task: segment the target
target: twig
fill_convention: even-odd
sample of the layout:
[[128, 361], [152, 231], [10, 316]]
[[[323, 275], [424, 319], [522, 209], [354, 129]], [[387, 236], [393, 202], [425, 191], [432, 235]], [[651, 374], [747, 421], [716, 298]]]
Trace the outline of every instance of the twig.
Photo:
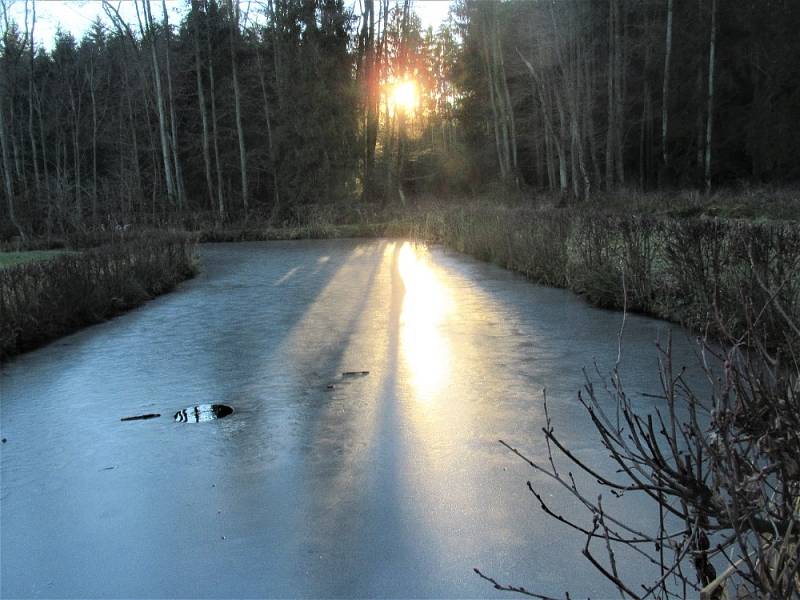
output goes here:
[[[560, 599], [531, 592], [524, 588], [511, 585], [506, 585], [498, 583], [495, 579], [483, 574], [478, 568], [473, 568], [473, 571], [481, 578], [493, 584], [494, 588], [498, 590], [518, 593], [541, 600], [560, 600]], [[570, 598], [568, 592], [565, 596], [567, 600]]]

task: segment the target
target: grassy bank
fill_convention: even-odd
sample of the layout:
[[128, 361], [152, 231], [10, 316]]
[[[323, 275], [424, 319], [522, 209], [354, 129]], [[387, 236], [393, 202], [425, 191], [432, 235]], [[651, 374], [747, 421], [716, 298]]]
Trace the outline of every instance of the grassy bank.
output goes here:
[[192, 240], [184, 235], [152, 235], [136, 236], [123, 242], [110, 243], [78, 253], [66, 253], [48, 260], [24, 263], [0, 269], [0, 361], [90, 324], [102, 321], [169, 290], [195, 272]]
[[[433, 200], [383, 208], [373, 205], [308, 207], [293, 223], [276, 227], [254, 215], [245, 223], [214, 225], [213, 215], [197, 214], [183, 224], [199, 242], [224, 242], [361, 237], [411, 237], [447, 246], [520, 273], [539, 283], [570, 289], [597, 306], [641, 312], [701, 330], [714, 323], [719, 335], [757, 331], [770, 346], [796, 346], [798, 336], [785, 328], [781, 312], [800, 322], [800, 224], [800, 195], [790, 191], [755, 190], [744, 193], [720, 193], [707, 197], [695, 193], [610, 195], [579, 206], [562, 206], [559, 197], [526, 198], [517, 194], [500, 203], [487, 199], [462, 202]], [[63, 255], [44, 262], [9, 267], [0, 271], [0, 308], [4, 313], [0, 330], [0, 355], [8, 356], [131, 307], [173, 286], [192, 270], [188, 245], [182, 234], [134, 230], [125, 232], [81, 232], [62, 240], [28, 240], [26, 247], [5, 247], [7, 257], [43, 258], [44, 253], [19, 251], [49, 248], [94, 248], [81, 255]]]
[[64, 253], [62, 250], [44, 250], [41, 251], [0, 252], [0, 268], [44, 260], [48, 260]]

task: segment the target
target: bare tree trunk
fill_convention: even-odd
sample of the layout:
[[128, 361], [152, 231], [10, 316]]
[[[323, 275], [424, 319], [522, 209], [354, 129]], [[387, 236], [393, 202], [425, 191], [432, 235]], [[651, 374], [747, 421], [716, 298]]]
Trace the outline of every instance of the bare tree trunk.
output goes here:
[[[546, 179], [546, 155], [547, 151], [546, 144], [544, 143], [546, 136], [538, 135], [534, 140], [536, 177], [537, 186], [542, 188]], [[535, 112], [531, 117], [535, 119]], [[543, 123], [540, 129], [544, 129]], [[537, 129], [539, 124], [537, 122]]]
[[366, 29], [365, 50], [366, 71], [365, 75], [366, 95], [365, 147], [364, 166], [364, 177], [363, 198], [368, 199], [373, 195], [371, 191], [378, 131], [378, 120], [379, 104], [378, 91], [381, 54], [380, 47], [376, 53], [375, 34], [375, 16], [373, 0], [365, 0], [365, 25]]
[[123, 73], [126, 93], [125, 94], [132, 140], [132, 159], [136, 181], [136, 186], [135, 190], [139, 204], [140, 212], [143, 208], [142, 204], [143, 200], [143, 190], [141, 170], [139, 162], [139, 153], [136, 122], [132, 102], [132, 91], [129, 84], [129, 77], [127, 65], [124, 66]]
[[714, 82], [716, 37], [717, 0], [712, 0], [711, 17], [711, 29], [709, 49], [708, 85], [707, 108], [706, 136], [705, 139], [705, 188], [707, 195], [711, 190], [712, 131], [713, 121], [714, 95]]
[[386, 135], [384, 151], [385, 173], [385, 191], [383, 199], [384, 206], [390, 200], [392, 187], [392, 169], [391, 162], [393, 154], [394, 138], [394, 132], [396, 120], [390, 112], [388, 95], [386, 95], [385, 100], [386, 130]]
[[279, 185], [276, 168], [275, 153], [271, 122], [271, 111], [267, 93], [267, 89], [262, 60], [260, 52], [257, 50], [258, 68], [259, 76], [262, 93], [265, 117], [271, 174], [273, 179], [273, 207], [271, 212], [274, 219], [277, 215], [280, 208]]
[[125, 135], [125, 120], [123, 115], [126, 114], [125, 93], [119, 96], [118, 116], [117, 141], [116, 146], [119, 163], [118, 168], [118, 183], [120, 190], [124, 190], [125, 201], [123, 203], [122, 193], [120, 193], [119, 205], [120, 213], [119, 217], [123, 223], [129, 222], [132, 212], [134, 193], [133, 189], [134, 185], [126, 168]]
[[34, 120], [34, 67], [35, 47], [34, 36], [36, 19], [35, 4], [35, 0], [32, 0], [32, 17], [29, 40], [30, 46], [30, 66], [28, 96], [29, 105], [28, 118], [28, 131], [31, 145], [32, 159], [34, 170], [34, 184], [37, 198], [40, 194], [40, 180], [37, 145], [35, 137]]
[[[533, 65], [533, 61], [528, 61], [517, 48], [517, 53], [530, 74], [538, 96], [545, 127], [546, 146], [555, 147], [559, 165], [559, 188], [562, 193], [566, 192], [567, 184], [566, 163], [565, 150], [563, 146], [563, 137], [556, 134], [551, 118], [551, 109], [548, 101], [550, 95], [546, 87], [546, 83], [539, 75]], [[551, 190], [555, 188], [555, 167], [552, 152], [548, 150], [548, 175]]]
[[650, 16], [645, 9], [643, 28], [644, 32], [645, 50], [643, 73], [642, 110], [639, 127], [640, 128], [639, 149], [639, 185], [642, 190], [646, 189], [648, 182], [649, 176], [648, 148], [652, 142], [648, 135], [650, 131], [650, 87], [649, 74], [651, 58], [651, 50], [649, 42], [650, 32]]
[[[397, 195], [402, 204], [405, 205], [405, 197], [402, 189], [404, 180], [406, 141], [406, 115], [404, 110], [396, 108], [397, 116], [397, 140], [396, 175]], [[404, 80], [408, 74], [408, 39], [410, 11], [411, 0], [404, 0], [400, 36], [399, 67], [399, 72]]]
[[83, 216], [83, 211], [81, 193], [82, 192], [80, 162], [79, 128], [80, 122], [80, 97], [76, 103], [72, 87], [69, 91], [70, 97], [70, 103], [73, 115], [73, 134], [72, 138], [73, 148], [73, 164], [74, 174], [75, 196], [77, 222], [82, 224]]
[[196, 74], [198, 97], [198, 102], [201, 116], [202, 126], [202, 132], [203, 155], [207, 188], [209, 200], [209, 205], [213, 211], [214, 205], [214, 195], [213, 180], [211, 170], [211, 165], [209, 139], [209, 131], [205, 97], [202, 76], [199, 41], [199, 13], [196, 2], [192, 2], [192, 9], [194, 13], [192, 16], [193, 25]]
[[91, 58], [91, 70], [86, 73], [89, 80], [90, 95], [92, 107], [92, 201], [92, 225], [97, 226], [97, 124], [98, 126], [94, 65], [94, 57]]
[[[56, 200], [61, 228], [64, 229], [64, 195], [66, 164], [66, 135], [63, 128], [59, 127], [58, 130], [59, 135], [56, 140], [55, 153], [56, 185]], [[62, 163], [60, 150], [63, 150], [63, 163]]]
[[[134, 193], [138, 206], [138, 215], [146, 214], [144, 187], [139, 157], [139, 151], [136, 119], [132, 101], [133, 91], [130, 84], [129, 63], [126, 52], [123, 56], [123, 63], [122, 72], [125, 89], [125, 97], [132, 144], [131, 153], [131, 159], [134, 168], [135, 182]], [[127, 38], [132, 49], [133, 59], [144, 82], [146, 78], [145, 68], [137, 51], [136, 41], [128, 24], [124, 21], [115, 7], [107, 0], [103, 0], [103, 8], [109, 18], [114, 24], [121, 35]], [[150, 123], [147, 99], [144, 95], [145, 115], [147, 122], [147, 131], [152, 143], [152, 131]], [[137, 18], [139, 19], [140, 31], [144, 31], [138, 12], [137, 5]], [[128, 211], [130, 219], [132, 209], [129, 205]]]
[[487, 81], [489, 89], [490, 101], [492, 109], [496, 151], [500, 170], [501, 179], [505, 180], [507, 176], [506, 163], [504, 159], [501, 137], [500, 122], [500, 117], [497, 99], [495, 93], [494, 73], [490, 49], [489, 36], [488, 27], [489, 29], [488, 18], [486, 18], [482, 24], [483, 56], [487, 74]]
[[570, 116], [570, 166], [572, 190], [572, 194], [576, 200], [580, 197], [580, 187], [578, 177], [577, 151], [575, 130], [576, 124]]
[[607, 125], [605, 167], [606, 189], [611, 189], [614, 184], [614, 162], [616, 155], [615, 143], [616, 125], [615, 92], [616, 86], [614, 85], [616, 52], [615, 48], [616, 0], [609, 0], [608, 33], [607, 85], [607, 96], [608, 100], [607, 115]]
[[[499, 60], [499, 66], [498, 73], [503, 85], [503, 98], [505, 105], [505, 110], [507, 119], [510, 126], [510, 149], [511, 161], [509, 165], [509, 170], [517, 174], [518, 169], [517, 150], [517, 136], [515, 118], [508, 85], [503, 52], [500, 35], [499, 23], [495, 13], [494, 23], [495, 27], [494, 35], [497, 55]], [[517, 179], [516, 183], [519, 183]]]
[[702, 100], [704, 95], [703, 77], [702, 66], [698, 67], [696, 82], [697, 104], [697, 110], [695, 126], [696, 138], [695, 142], [696, 146], [695, 167], [695, 179], [698, 180], [702, 177], [704, 152], [704, 113]]
[[510, 143], [509, 122], [506, 105], [499, 81], [500, 75], [498, 66], [495, 62], [495, 78], [494, 82], [495, 88], [495, 96], [497, 103], [500, 120], [499, 121], [501, 137], [501, 157], [503, 161], [506, 178], [512, 174], [510, 155]]
[[44, 173], [44, 180], [45, 196], [49, 207], [51, 200], [51, 190], [49, 170], [46, 139], [41, 107], [41, 99], [39, 94], [34, 86], [33, 92], [34, 91], [36, 98], [37, 109], [36, 109], [39, 128], [39, 132], [42, 154], [42, 162]]
[[639, 154], [639, 180], [640, 189], [645, 190], [647, 186], [648, 174], [647, 149], [648, 145], [648, 129], [650, 95], [649, 83], [645, 77], [644, 85], [642, 113], [640, 127]]
[[503, 161], [506, 178], [512, 174], [510, 122], [508, 107], [503, 89], [503, 73], [501, 69], [498, 38], [496, 6], [492, 5], [491, 16], [491, 22], [487, 22], [489, 50], [491, 65], [492, 80], [494, 87], [494, 94], [498, 109], [501, 138], [501, 157]]
[[165, 0], [162, 0], [163, 22], [165, 30], [165, 58], [169, 108], [171, 129], [171, 140], [172, 155], [175, 172], [176, 189], [178, 206], [179, 211], [183, 211], [185, 204], [185, 190], [178, 150], [178, 136], [177, 121], [175, 113], [173, 87], [171, 73], [170, 44], [170, 29]]
[[[148, 32], [151, 38], [150, 43], [151, 55], [156, 93], [156, 102], [159, 121], [159, 128], [164, 176], [167, 189], [167, 194], [171, 204], [176, 202], [177, 196], [175, 182], [173, 178], [173, 170], [170, 157], [168, 136], [159, 64], [156, 49], [155, 29], [149, 5], [149, 0], [142, 0], [142, 5], [145, 18], [145, 25], [139, 24], [143, 36]], [[135, 5], [138, 13], [138, 0], [135, 0]]]
[[[581, 50], [580, 37], [573, 22], [572, 30], [576, 32], [576, 47], [574, 61], [568, 48], [566, 57], [562, 49], [563, 41], [558, 26], [553, 5], [551, 3], [550, 12], [553, 29], [557, 59], [562, 77], [562, 85], [570, 113], [571, 153], [571, 164], [573, 188], [573, 194], [577, 199], [580, 195], [580, 187], [578, 183], [579, 170], [583, 185], [585, 198], [588, 200], [590, 192], [590, 185], [585, 165], [582, 137], [580, 133], [579, 111], [581, 87], [580, 48]], [[555, 89], [562, 126], [563, 128], [563, 108], [558, 96], [558, 90]]]
[[208, 62], [210, 94], [211, 104], [212, 138], [217, 179], [218, 211], [218, 217], [221, 223], [225, 217], [225, 210], [222, 172], [219, 152], [218, 137], [218, 123], [216, 107], [215, 92], [215, 82], [213, 64], [213, 55], [211, 46], [210, 31], [207, 31], [207, 38], [206, 36]]
[[657, 165], [658, 159], [654, 157], [654, 142], [656, 134], [655, 129], [656, 125], [653, 110], [653, 94], [648, 85], [648, 90], [645, 99], [645, 120], [647, 124], [646, 133], [647, 143], [645, 149], [645, 167], [647, 175], [645, 183], [649, 185], [655, 172], [657, 178]]
[[[383, 0], [382, 9], [382, 17], [383, 21], [382, 32], [380, 40], [380, 58], [378, 79], [380, 79], [384, 73], [384, 64], [388, 65], [389, 61], [387, 47], [387, 41], [389, 10], [389, 0]], [[389, 111], [388, 94], [383, 94], [384, 98], [384, 102], [386, 127], [386, 146], [384, 150], [384, 157], [391, 157], [392, 135], [392, 123]], [[391, 168], [389, 159], [384, 159], [386, 185], [381, 203], [385, 205], [389, 198], [391, 187]], [[380, 103], [381, 99], [379, 93], [378, 100], [378, 113], [380, 113]], [[378, 119], [380, 122], [380, 117], [378, 114]]]
[[[365, 191], [371, 186], [375, 162], [375, 156], [379, 127], [379, 116], [380, 108], [379, 87], [382, 57], [382, 41], [380, 37], [376, 47], [376, 39], [375, 27], [376, 21], [373, 0], [368, 0], [370, 17], [367, 49], [369, 66], [367, 104], [366, 129], [366, 154]], [[380, 14], [377, 21], [380, 29]]]
[[[147, 146], [150, 150], [149, 154], [152, 171], [152, 176], [150, 179], [150, 195], [151, 201], [149, 212], [152, 224], [156, 224], [156, 202], [157, 194], [160, 190], [159, 184], [162, 180], [162, 175], [163, 163], [160, 159], [159, 146], [154, 135], [155, 128], [152, 123], [151, 116], [151, 111], [156, 112], [157, 108], [151, 107], [149, 95], [143, 94], [144, 108], [144, 115], [146, 122], [145, 132], [147, 132], [148, 142]], [[145, 197], [143, 194], [142, 203], [142, 214], [147, 216], [148, 212], [145, 203]], [[141, 72], [142, 79], [142, 83], [146, 84], [146, 75], [143, 68]]]
[[16, 126], [15, 119], [16, 111], [14, 105], [14, 98], [16, 97], [13, 80], [11, 81], [12, 89], [9, 98], [10, 109], [8, 114], [10, 121], [8, 122], [9, 136], [11, 144], [11, 153], [17, 178], [26, 189], [27, 185], [25, 180], [22, 162], [21, 152], [17, 143], [17, 137], [15, 134]]
[[282, 62], [280, 53], [281, 47], [279, 40], [280, 36], [277, 27], [275, 4], [274, 0], [268, 0], [268, 5], [271, 18], [272, 35], [274, 47], [273, 56], [273, 62], [275, 74], [275, 88], [277, 99], [278, 109], [280, 113], [284, 110], [286, 105], [284, 97], [283, 84], [283, 73]]
[[239, 35], [239, 13], [238, 2], [234, 5], [233, 0], [228, 0], [228, 5], [231, 12], [231, 36], [230, 47], [232, 70], [232, 77], [234, 92], [235, 115], [237, 128], [240, 162], [242, 199], [245, 216], [247, 219], [248, 209], [248, 186], [245, 142], [241, 116], [241, 103], [240, 99], [241, 95], [238, 76], [238, 71], [236, 53], [236, 41]]
[[588, 56], [583, 60], [584, 72], [584, 81], [586, 93], [584, 94], [585, 129], [590, 155], [595, 184], [599, 185], [602, 179], [599, 160], [599, 155], [595, 133], [594, 110], [594, 96], [596, 88], [596, 63], [594, 55], [594, 37], [590, 32], [590, 50]]
[[667, 0], [666, 40], [665, 43], [665, 56], [662, 93], [661, 130], [662, 161], [665, 168], [669, 163], [669, 158], [667, 145], [668, 127], [669, 82], [672, 45], [673, 5], [673, 0]]
[[[0, 147], [2, 151], [3, 167], [3, 176], [5, 191], [7, 199], [8, 213], [9, 219], [17, 230], [21, 238], [25, 240], [25, 233], [16, 218], [12, 167], [10, 163], [6, 124], [5, 119], [5, 108], [2, 103], [5, 97], [5, 69], [4, 67], [2, 83], [3, 89], [0, 95]], [[1, 61], [5, 62], [5, 57], [0, 57]]]
[[556, 190], [557, 182], [555, 163], [553, 143], [553, 136], [546, 133], [544, 137], [546, 157], [546, 164], [548, 183], [548, 188], [551, 192]]
[[616, 159], [615, 157], [617, 182], [621, 185], [625, 184], [624, 145], [625, 105], [626, 91], [625, 48], [624, 41], [625, 13], [620, 17], [621, 0], [615, 0], [615, 54], [614, 64], [616, 72], [614, 80], [615, 84], [615, 124], [616, 128], [615, 137]]
[[573, 104], [572, 109], [574, 117], [572, 120], [572, 133], [577, 152], [578, 165], [583, 185], [583, 190], [584, 200], [589, 201], [591, 194], [591, 183], [586, 164], [585, 148], [583, 142], [584, 137], [581, 133], [580, 110], [580, 93], [581, 87], [580, 74], [581, 70], [580, 61], [583, 58], [579, 55], [575, 67], [577, 80], [575, 83], [576, 88], [573, 99]]
[[566, 155], [567, 133], [567, 127], [565, 111], [563, 105], [562, 99], [556, 88], [554, 81], [552, 92], [554, 97], [559, 118], [559, 124], [558, 141], [557, 149], [560, 149], [559, 156], [559, 172], [560, 190], [562, 194], [566, 194], [568, 190], [568, 173]]

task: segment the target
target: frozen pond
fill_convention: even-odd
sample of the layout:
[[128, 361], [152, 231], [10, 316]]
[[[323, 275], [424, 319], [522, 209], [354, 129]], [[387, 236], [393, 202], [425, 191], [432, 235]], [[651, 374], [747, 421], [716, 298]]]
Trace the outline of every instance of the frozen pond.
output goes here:
[[[542, 459], [543, 387], [557, 431], [583, 458], [605, 460], [576, 394], [595, 358], [604, 373], [614, 365], [621, 314], [592, 308], [568, 292], [533, 285], [508, 272], [439, 248], [427, 250], [399, 240], [342, 240], [201, 246], [203, 270], [196, 279], [132, 312], [22, 356], [3, 367], [0, 388], [2, 426], [1, 535], [2, 597], [248, 597], [501, 596], [471, 571], [474, 566], [500, 580], [550, 595], [605, 596], [615, 593], [580, 555], [584, 539], [543, 514], [525, 486], [529, 478], [563, 514], [577, 505], [561, 488], [537, 475], [496, 442], [501, 438]], [[671, 326], [651, 319], [628, 316], [621, 371], [630, 394], [658, 391], [655, 343]], [[679, 364], [694, 364], [693, 350], [685, 334], [674, 328]], [[647, 524], [653, 509], [624, 499], [628, 516]], [[128, 422], [120, 418], [147, 414], [161, 416]], [[642, 397], [645, 408], [658, 401]]]

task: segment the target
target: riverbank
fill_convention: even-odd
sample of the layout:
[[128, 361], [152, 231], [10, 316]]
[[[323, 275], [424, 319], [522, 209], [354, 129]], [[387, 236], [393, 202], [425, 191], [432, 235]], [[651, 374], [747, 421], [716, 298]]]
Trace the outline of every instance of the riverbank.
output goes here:
[[[686, 193], [670, 200], [660, 195], [640, 195], [627, 210], [617, 201], [562, 207], [547, 201], [534, 205], [529, 202], [496, 203], [485, 200], [466, 203], [429, 202], [387, 214], [374, 213], [356, 223], [334, 224], [318, 220], [299, 227], [277, 228], [249, 225], [196, 231], [200, 242], [256, 241], [352, 237], [405, 237], [437, 243], [522, 274], [534, 282], [569, 289], [599, 307], [643, 313], [716, 335], [736, 337], [755, 330], [769, 346], [794, 347], [799, 341], [787, 335], [783, 313], [800, 322], [800, 226], [795, 219], [800, 204], [796, 196], [787, 192], [759, 208], [764, 196], [754, 193], [748, 196], [706, 198]], [[718, 215], [750, 214], [751, 219]]]
[[442, 243], [457, 250], [523, 274], [531, 280], [575, 291], [596, 306], [634, 311], [676, 322], [695, 330], [736, 337], [755, 330], [769, 346], [795, 346], [798, 341], [787, 336], [783, 311], [797, 322], [800, 312], [800, 279], [797, 274], [800, 263], [800, 227], [792, 222], [739, 220], [702, 217], [639, 216], [586, 211], [579, 208], [547, 209], [478, 205], [443, 210], [414, 225], [417, 237]]
[[176, 234], [152, 234], [108, 243], [78, 252], [62, 253], [46, 259], [20, 263], [0, 269], [0, 362], [88, 325], [96, 323], [140, 305], [149, 299], [170, 290], [181, 281], [193, 276], [196, 270], [193, 254], [194, 242], [190, 236]]
[[[755, 332], [770, 346], [796, 347], [798, 336], [787, 335], [783, 313], [800, 322], [800, 279], [795, 274], [800, 266], [800, 199], [794, 192], [758, 189], [742, 194], [721, 193], [708, 197], [687, 191], [668, 197], [663, 193], [602, 196], [587, 204], [561, 206], [558, 197], [524, 198], [516, 194], [499, 203], [486, 197], [467, 202], [428, 199], [401, 206], [352, 205], [344, 209], [312, 207], [297, 216], [300, 223], [276, 226], [255, 216], [246, 222], [219, 226], [199, 215], [184, 223], [186, 232], [147, 230], [81, 232], [66, 239], [35, 239], [23, 245], [5, 244], [5, 251], [41, 250], [37, 253], [6, 253], [6, 256], [39, 256], [47, 249], [93, 249], [87, 254], [68, 254], [41, 262], [4, 268], [0, 282], [0, 305], [10, 316], [0, 327], [0, 355], [5, 358], [138, 305], [146, 299], [170, 289], [194, 272], [189, 239], [201, 242], [226, 242], [347, 238], [405, 237], [440, 244], [522, 274], [534, 282], [571, 290], [598, 307], [637, 312], [676, 322], [692, 329], [729, 337]], [[96, 292], [65, 295], [58, 301], [58, 285]], [[125, 260], [126, 256], [146, 256], [139, 272], [130, 272], [135, 259]], [[49, 282], [39, 289], [32, 283], [38, 279]]]

